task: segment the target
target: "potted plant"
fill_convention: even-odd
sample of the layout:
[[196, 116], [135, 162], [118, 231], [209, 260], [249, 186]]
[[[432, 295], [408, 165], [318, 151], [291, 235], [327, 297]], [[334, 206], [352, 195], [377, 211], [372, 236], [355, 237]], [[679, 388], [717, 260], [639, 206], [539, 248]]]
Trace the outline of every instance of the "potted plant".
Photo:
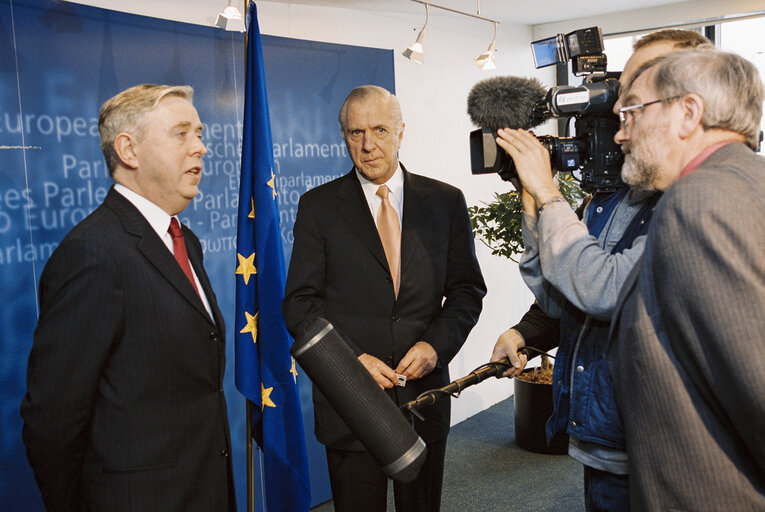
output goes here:
[[[514, 388], [515, 425], [516, 443], [521, 447], [533, 452], [563, 454], [567, 452], [568, 440], [565, 436], [557, 436], [549, 446], [546, 440], [545, 425], [553, 410], [552, 385], [552, 364], [547, 353], [541, 352], [542, 358], [541, 366], [526, 369], [517, 376]], [[492, 250], [492, 254], [504, 257], [518, 263], [514, 256], [523, 252], [524, 248], [521, 225], [522, 221], [522, 209], [520, 197], [516, 190], [496, 195], [494, 201], [483, 205], [470, 207], [469, 212], [475, 237]], [[557, 175], [559, 188], [572, 207], [576, 209], [586, 196], [570, 173]], [[526, 348], [529, 359], [533, 358], [535, 349]]]
[[[556, 436], [548, 446], [545, 427], [548, 418], [553, 414], [553, 397], [552, 393], [553, 371], [553, 365], [549, 360], [551, 356], [542, 352], [541, 366], [525, 369], [516, 377], [514, 385], [515, 439], [517, 445], [529, 451], [540, 453], [557, 454], [567, 454], [568, 436]], [[526, 349], [529, 358], [535, 356]]]
[[[495, 200], [489, 203], [483, 203], [483, 206], [473, 206], [468, 208], [474, 235], [480, 241], [492, 250], [492, 255], [502, 256], [518, 263], [514, 256], [523, 252], [524, 246], [521, 227], [522, 215], [521, 197], [517, 191], [513, 190], [501, 194], [495, 193]], [[560, 191], [575, 210], [586, 196], [570, 173], [558, 173], [557, 178]]]

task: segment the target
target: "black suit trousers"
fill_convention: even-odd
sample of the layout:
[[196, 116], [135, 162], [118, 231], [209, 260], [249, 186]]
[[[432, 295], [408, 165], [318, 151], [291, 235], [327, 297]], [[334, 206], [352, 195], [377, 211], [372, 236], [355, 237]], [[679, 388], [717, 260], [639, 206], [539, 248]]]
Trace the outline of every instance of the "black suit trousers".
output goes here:
[[[327, 447], [327, 459], [335, 512], [386, 512], [387, 500], [388, 479], [378, 462], [366, 451], [362, 452], [339, 450]], [[427, 457], [415, 480], [405, 483], [394, 481], [394, 498], [397, 512], [438, 512], [440, 505], [447, 437], [427, 443]]]

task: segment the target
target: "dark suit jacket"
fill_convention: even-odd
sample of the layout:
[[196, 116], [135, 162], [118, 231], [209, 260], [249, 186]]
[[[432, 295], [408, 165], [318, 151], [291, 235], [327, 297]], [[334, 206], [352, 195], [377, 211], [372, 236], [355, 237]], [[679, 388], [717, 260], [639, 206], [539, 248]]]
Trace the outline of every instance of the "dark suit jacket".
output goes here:
[[643, 257], [624, 286], [614, 319], [609, 357], [620, 409], [625, 424], [633, 511], [679, 510], [736, 511], [765, 510], [765, 160], [743, 145], [734, 143], [717, 150], [701, 166], [671, 186], [657, 205], [649, 231]]
[[51, 510], [141, 511], [198, 511], [235, 509], [226, 405], [222, 385], [225, 363], [224, 322], [203, 266], [201, 245], [191, 231], [183, 227], [189, 257], [214, 312], [214, 322], [171, 253], [137, 209], [112, 188], [102, 205], [70, 232], [48, 261], [40, 281], [40, 316], [29, 361], [27, 377], [28, 390], [21, 407], [24, 443], [46, 506]]
[[[287, 281], [283, 310], [287, 326], [293, 335], [318, 316], [328, 319], [349, 341], [356, 354], [367, 353], [378, 358], [394, 368], [413, 345], [420, 340], [430, 343], [438, 354], [439, 364], [434, 371], [421, 379], [408, 381], [405, 388], [396, 387], [388, 393], [399, 405], [415, 398], [424, 390], [440, 387], [449, 382], [448, 363], [459, 350], [479, 317], [485, 286], [475, 254], [472, 231], [463, 194], [455, 187], [404, 171], [404, 192], [401, 255], [401, 283], [398, 299], [394, 296], [393, 283], [376, 227], [354, 170], [347, 175], [307, 192], [301, 197], [294, 229], [294, 243]], [[314, 388], [316, 434], [319, 441], [334, 448], [360, 450], [362, 446], [322, 395]], [[442, 400], [433, 407], [424, 409], [425, 423], [417, 421], [415, 426], [426, 442], [447, 435], [450, 419], [450, 400]]]

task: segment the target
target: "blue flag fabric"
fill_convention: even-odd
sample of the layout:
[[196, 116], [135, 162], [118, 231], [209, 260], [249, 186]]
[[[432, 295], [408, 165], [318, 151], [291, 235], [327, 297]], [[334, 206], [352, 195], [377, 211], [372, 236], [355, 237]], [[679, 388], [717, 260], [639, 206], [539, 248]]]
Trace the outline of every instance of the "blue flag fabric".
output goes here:
[[310, 504], [310, 486], [302, 416], [298, 392], [296, 364], [289, 352], [292, 342], [285, 325], [281, 312], [285, 281], [285, 268], [278, 214], [276, 182], [274, 172], [272, 143], [261, 42], [255, 1], [249, 3], [248, 15], [249, 19], [245, 87], [240, 194], [237, 231], [235, 380], [237, 388], [252, 403], [254, 436], [263, 453], [263, 469], [267, 511], [308, 511]]

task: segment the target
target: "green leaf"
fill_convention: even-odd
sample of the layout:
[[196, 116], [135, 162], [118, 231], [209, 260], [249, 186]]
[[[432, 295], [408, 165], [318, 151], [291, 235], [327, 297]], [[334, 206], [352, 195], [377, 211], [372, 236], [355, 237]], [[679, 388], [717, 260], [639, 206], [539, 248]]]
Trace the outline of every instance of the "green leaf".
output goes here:
[[[501, 194], [495, 193], [493, 202], [488, 203], [482, 202], [482, 206], [472, 206], [468, 209], [475, 238], [492, 250], [492, 254], [508, 258], [517, 263], [513, 256], [518, 254], [522, 254], [525, 248], [522, 236], [522, 206], [519, 194], [515, 190]], [[558, 173], [558, 184], [561, 192], [574, 210], [579, 207], [586, 195], [581, 189], [576, 179], [569, 173]]]

